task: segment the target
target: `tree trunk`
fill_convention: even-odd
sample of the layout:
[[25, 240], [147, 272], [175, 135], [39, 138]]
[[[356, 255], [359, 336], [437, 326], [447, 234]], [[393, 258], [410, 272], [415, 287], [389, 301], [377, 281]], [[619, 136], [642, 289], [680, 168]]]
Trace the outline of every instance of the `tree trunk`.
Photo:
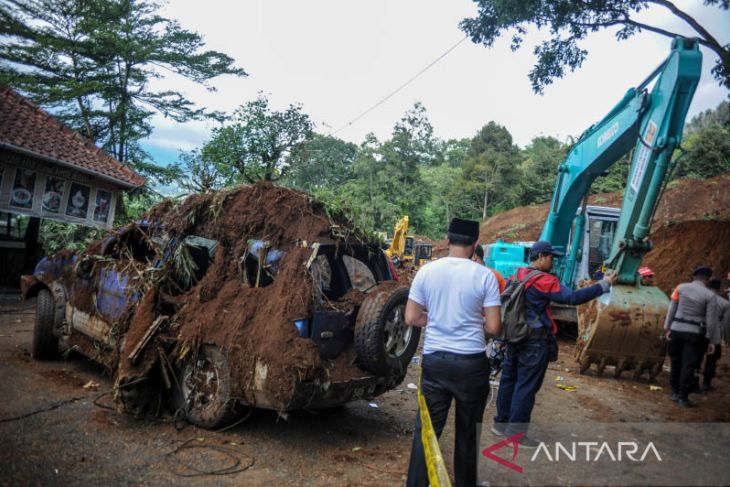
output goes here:
[[482, 220], [486, 220], [487, 215], [487, 211], [489, 200], [489, 188], [485, 180], [485, 189], [483, 201], [483, 205]]

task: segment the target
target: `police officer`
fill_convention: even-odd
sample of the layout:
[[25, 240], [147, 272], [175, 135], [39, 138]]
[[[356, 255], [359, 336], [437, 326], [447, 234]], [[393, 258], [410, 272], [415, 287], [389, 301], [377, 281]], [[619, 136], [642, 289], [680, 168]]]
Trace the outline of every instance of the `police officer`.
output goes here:
[[[448, 228], [449, 255], [419, 269], [411, 285], [405, 316], [406, 324], [426, 328], [423, 349], [421, 387], [436, 435], [441, 435], [453, 398], [456, 403], [454, 460], [455, 486], [472, 486], [477, 484], [477, 468], [478, 424], [482, 422], [488, 394], [490, 366], [487, 358], [485, 333], [496, 335], [500, 330], [500, 299], [496, 277], [486, 267], [471, 260], [474, 253], [479, 232], [478, 222], [454, 218]], [[420, 414], [417, 415], [407, 481], [408, 486], [428, 486], [429, 482], [421, 434]]]
[[672, 389], [671, 399], [678, 402], [679, 406], [687, 408], [696, 406], [696, 402], [688, 398], [693, 389], [694, 373], [700, 362], [705, 350], [705, 337], [709, 340], [706, 353], [713, 354], [720, 339], [720, 332], [717, 320], [717, 306], [714, 293], [707, 287], [712, 273], [712, 268], [701, 266], [692, 271], [693, 282], [679, 284], [672, 293], [671, 300], [664, 327], [669, 344], [668, 351], [671, 360], [670, 381]]
[[[720, 294], [721, 284], [721, 279], [711, 279], [708, 286], [715, 294], [716, 307], [718, 323], [720, 330], [720, 335], [727, 341], [728, 337], [724, 326], [726, 322], [730, 321], [730, 303]], [[703, 379], [702, 392], [710, 392], [715, 388], [710, 384], [716, 373], [716, 364], [721, 357], [722, 347], [719, 341], [715, 345], [714, 352], [705, 356], [705, 362], [703, 370]]]

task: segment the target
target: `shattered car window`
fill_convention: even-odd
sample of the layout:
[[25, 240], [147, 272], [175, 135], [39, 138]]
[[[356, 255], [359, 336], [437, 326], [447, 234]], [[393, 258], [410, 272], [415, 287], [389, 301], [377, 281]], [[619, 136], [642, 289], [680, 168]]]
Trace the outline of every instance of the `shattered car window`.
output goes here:
[[352, 287], [361, 291], [366, 291], [376, 285], [376, 280], [372, 272], [365, 263], [353, 257], [345, 255], [342, 258], [346, 268], [350, 282]]
[[181, 290], [186, 290], [196, 283], [200, 281], [207, 272], [214, 260], [215, 252], [218, 245], [218, 241], [214, 240], [192, 235], [184, 238], [181, 243], [173, 248], [171, 256], [173, 266], [178, 283], [181, 287]]
[[102, 242], [102, 255], [115, 259], [122, 259], [130, 257], [139, 262], [149, 262], [153, 261], [157, 254], [156, 249], [156, 245], [148, 239], [143, 227], [133, 226], [118, 234], [109, 236]]

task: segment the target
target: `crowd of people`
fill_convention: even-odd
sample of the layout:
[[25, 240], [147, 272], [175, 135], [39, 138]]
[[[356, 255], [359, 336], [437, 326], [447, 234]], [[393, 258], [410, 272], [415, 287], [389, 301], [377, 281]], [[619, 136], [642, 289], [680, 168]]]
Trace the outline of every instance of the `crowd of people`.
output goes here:
[[[608, 292], [617, 281], [617, 273], [607, 274], [593, 285], [575, 290], [565, 286], [551, 272], [554, 258], [564, 255], [546, 241], [539, 241], [531, 246], [529, 266], [520, 269], [506, 280], [498, 271], [485, 265], [483, 248], [478, 244], [479, 222], [453, 218], [448, 229], [449, 255], [420, 268], [412, 282], [405, 314], [406, 324], [426, 328], [419, 388], [425, 399], [432, 426], [437, 436], [441, 435], [453, 400], [456, 408], [454, 460], [455, 485], [477, 485], [478, 428], [483, 419], [489, 393], [490, 362], [486, 354], [488, 338], [493, 338], [492, 346], [503, 354], [502, 369], [491, 431], [495, 436], [515, 437], [522, 448], [536, 448], [540, 443], [527, 434], [537, 392], [541, 389], [549, 361], [557, 359], [556, 325], [550, 313], [551, 302], [573, 305], [585, 303]], [[683, 408], [697, 405], [688, 395], [699, 390], [712, 391], [711, 383], [721, 351], [721, 339], [730, 340], [730, 303], [720, 295], [721, 280], [712, 278], [712, 269], [703, 266], [694, 269], [692, 282], [680, 284], [673, 292], [665, 326], [671, 369], [672, 398]], [[421, 416], [417, 414], [407, 481], [407, 486], [429, 486], [429, 480], [422, 436]], [[510, 340], [505, 332], [513, 323], [505, 313], [503, 304], [516, 293], [520, 295], [525, 329], [518, 340]], [[653, 286], [654, 273], [648, 267], [637, 270], [641, 286]], [[704, 356], [702, 388], [695, 384], [695, 377]]]

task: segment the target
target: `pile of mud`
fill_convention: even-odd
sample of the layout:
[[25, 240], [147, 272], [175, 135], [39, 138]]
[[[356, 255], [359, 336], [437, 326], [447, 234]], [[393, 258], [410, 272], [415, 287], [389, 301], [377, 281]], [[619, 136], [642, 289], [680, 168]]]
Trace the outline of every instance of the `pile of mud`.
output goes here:
[[[169, 360], [179, 365], [184, 358], [195, 355], [202, 344], [215, 344], [222, 348], [230, 366], [232, 378], [242, 396], [236, 398], [254, 406], [261, 394], [285, 409], [296, 381], [329, 380], [330, 370], [337, 368], [337, 373], [359, 377], [367, 374], [356, 367], [354, 354], [343, 354], [335, 364], [322, 359], [312, 340], [300, 337], [294, 322], [311, 316], [314, 305], [313, 280], [306, 266], [313, 254], [312, 243], [346, 245], [368, 243], [364, 236], [355, 232], [344, 217], [329, 215], [323, 204], [304, 193], [276, 186], [267, 181], [252, 185], [190, 196], [177, 205], [167, 200], [150, 209], [143, 217], [147, 223], [143, 226], [128, 225], [145, 233], [147, 241], [154, 241], [153, 234], [163, 234], [166, 241], [179, 241], [191, 235], [217, 241], [213, 262], [199, 281], [178, 292], [158, 275], [166, 269], [156, 270], [149, 260], [133, 273], [146, 282], [138, 282], [139, 301], [115, 325], [116, 333], [123, 338], [119, 349], [100, 360], [117, 373], [117, 384], [147, 375], [159, 361], [163, 349], [167, 351]], [[284, 255], [271, 282], [259, 288], [246, 277], [245, 258], [251, 240], [266, 241], [271, 248], [283, 251]], [[159, 315], [166, 315], [165, 322], [134, 364], [128, 358]], [[366, 294], [352, 291], [330, 306], [339, 309], [356, 309], [362, 302]], [[75, 291], [71, 299], [74, 304], [93, 314], [93, 289]], [[111, 265], [122, 270], [135, 268], [134, 259], [116, 256]], [[103, 245], [96, 241], [85, 255], [98, 254]], [[156, 251], [157, 261], [165, 251], [160, 246]]]
[[[730, 248], [727, 244], [730, 221], [730, 173], [704, 180], [680, 180], [670, 183], [658, 207], [651, 230], [650, 239], [655, 247], [646, 256], [645, 263], [655, 271], [657, 284], [668, 294], [677, 283], [689, 280], [689, 275], [695, 266], [700, 264], [712, 266], [718, 277], [722, 277], [724, 285], [730, 284], [725, 279], [730, 269]], [[513, 208], [490, 218], [480, 224], [480, 243], [486, 244], [500, 239], [507, 242], [532, 241], [538, 239], [549, 210], [549, 203]], [[589, 200], [592, 205], [620, 207], [622, 203], [622, 192], [592, 195]], [[434, 248], [434, 254], [440, 256], [448, 253], [446, 241], [438, 241]]]
[[[220, 244], [211, 267], [201, 281], [185, 294], [182, 304], [171, 318], [178, 333], [176, 354], [179, 358], [197, 349], [203, 342], [231, 348], [225, 351], [232, 368], [234, 379], [245, 396], [238, 398], [249, 404], [256, 404], [256, 399], [250, 391], [258, 388], [271, 398], [288, 398], [295, 380], [312, 380], [326, 369], [313, 342], [299, 336], [293, 321], [311, 316], [313, 304], [313, 281], [305, 266], [312, 253], [311, 242], [344, 244], [350, 241], [360, 241], [360, 237], [349, 232], [346, 222], [331, 220], [322, 204], [303, 193], [261, 182], [256, 184], [210, 194], [191, 196], [175, 208], [166, 203], [152, 209], [146, 217], [174, 235], [196, 235], [217, 240]], [[246, 251], [250, 239], [269, 241], [270, 247], [282, 250], [286, 255], [272, 283], [265, 287], [254, 287], [242, 280], [240, 260]], [[363, 297], [350, 294], [346, 305], [357, 306]], [[261, 380], [261, 370], [266, 370], [265, 381]]]

